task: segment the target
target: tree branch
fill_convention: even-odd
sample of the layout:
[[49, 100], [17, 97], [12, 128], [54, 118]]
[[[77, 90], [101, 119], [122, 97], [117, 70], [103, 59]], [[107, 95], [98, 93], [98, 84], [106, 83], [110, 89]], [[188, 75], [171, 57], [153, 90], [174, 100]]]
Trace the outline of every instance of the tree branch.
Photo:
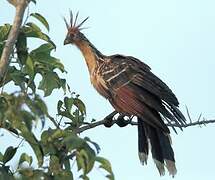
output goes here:
[[[170, 127], [181, 128], [186, 128], [192, 126], [197, 126], [197, 125], [199, 126], [208, 124], [213, 123], [215, 123], [215, 119], [207, 120], [203, 119], [205, 120], [198, 121], [200, 120], [194, 122], [190, 122], [185, 124], [178, 125], [180, 124], [174, 124], [166, 123], [166, 125]], [[128, 124], [133, 125], [137, 125], [137, 122], [132, 121]]]
[[13, 50], [14, 45], [18, 36], [20, 27], [21, 27], [22, 22], [25, 10], [28, 4], [28, 1], [26, 0], [18, 0], [14, 1], [8, 0], [8, 2], [14, 5], [16, 9], [16, 13], [14, 19], [12, 27], [9, 34], [3, 50], [0, 62], [0, 82], [5, 78], [3, 78], [10, 62], [10, 56]]
[[104, 126], [109, 127], [113, 125], [113, 123], [114, 125], [116, 120], [114, 120], [114, 116], [118, 113], [115, 111], [114, 111], [111, 113], [102, 120], [92, 123], [90, 123], [87, 125], [83, 126], [78, 129], [77, 128], [77, 133], [80, 133], [86, 130], [102, 125], [106, 125]]
[[198, 121], [200, 120], [193, 122], [191, 122], [180, 126], [176, 124], [167, 124], [168, 126], [173, 127], [178, 127], [187, 128], [187, 127], [199, 125], [199, 126], [208, 124], [213, 123], [215, 123], [215, 119], [210, 119], [212, 120], [204, 120]]
[[[121, 127], [123, 127], [127, 125], [137, 125], [137, 122], [132, 120], [133, 117], [129, 118], [131, 119], [126, 120], [121, 116], [116, 117], [118, 118], [113, 117], [118, 113], [115, 111], [113, 112], [107, 116], [102, 120], [96, 122], [90, 123], [81, 127], [77, 130], [77, 133], [80, 133], [89, 129], [99, 126], [104, 125], [106, 127], [110, 127], [115, 124], [116, 124]], [[204, 120], [200, 120], [200, 117], [198, 120], [194, 122], [190, 120], [190, 122], [189, 123], [178, 125], [180, 124], [174, 124], [166, 123], [167, 126], [177, 128], [187, 128], [187, 127], [199, 125], [199, 126], [208, 124], [213, 123], [215, 123], [215, 119], [208, 120], [202, 119]]]

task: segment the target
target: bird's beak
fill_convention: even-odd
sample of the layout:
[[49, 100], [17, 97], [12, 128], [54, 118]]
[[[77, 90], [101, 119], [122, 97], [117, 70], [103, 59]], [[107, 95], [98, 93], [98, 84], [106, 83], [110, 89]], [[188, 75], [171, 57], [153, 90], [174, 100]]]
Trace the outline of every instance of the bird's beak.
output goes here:
[[70, 41], [66, 38], [64, 41], [64, 45], [66, 45], [70, 43]]

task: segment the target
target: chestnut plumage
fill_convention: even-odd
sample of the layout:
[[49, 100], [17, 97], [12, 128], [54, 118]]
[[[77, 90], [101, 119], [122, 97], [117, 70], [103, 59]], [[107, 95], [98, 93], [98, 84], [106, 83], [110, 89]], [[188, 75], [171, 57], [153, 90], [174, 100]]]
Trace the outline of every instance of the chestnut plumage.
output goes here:
[[164, 121], [181, 125], [185, 124], [185, 118], [178, 108], [179, 103], [175, 95], [167, 85], [155, 75], [151, 71], [150, 67], [143, 62], [134, 57], [117, 54], [115, 55], [107, 56], [98, 51], [95, 47], [85, 36], [81, 31], [83, 23], [89, 18], [84, 19], [81, 23], [77, 25], [78, 13], [76, 15], [74, 20], [72, 12], [70, 14], [70, 24], [65, 21], [68, 31], [64, 44], [70, 43], [75, 45], [82, 53], [85, 59], [89, 71], [91, 83], [98, 92], [109, 101], [116, 111], [123, 115], [130, 116], [136, 116], [138, 120], [138, 143], [139, 157], [142, 164], [146, 164], [149, 150], [149, 147], [151, 147], [152, 156], [161, 176], [164, 175], [165, 170], [165, 166], [172, 176], [176, 175], [176, 170], [174, 154], [169, 136], [170, 132]]

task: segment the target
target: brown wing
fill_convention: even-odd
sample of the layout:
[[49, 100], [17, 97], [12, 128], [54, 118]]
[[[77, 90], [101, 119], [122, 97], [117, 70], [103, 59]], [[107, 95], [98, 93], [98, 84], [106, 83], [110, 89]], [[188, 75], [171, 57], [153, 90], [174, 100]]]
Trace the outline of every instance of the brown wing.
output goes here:
[[[128, 81], [128, 80], [135, 84], [140, 86], [148, 91], [152, 94], [156, 95], [159, 98], [167, 102], [176, 106], [180, 105], [179, 104], [178, 101], [176, 97], [168, 86], [160, 79], [151, 72], [151, 68], [147, 65], [139, 60], [131, 56], [113, 55], [114, 56], [110, 56], [110, 61], [112, 65], [113, 66], [109, 68], [115, 70], [110, 73], [109, 73], [105, 75], [112, 77], [110, 76], [117, 75], [122, 70], [124, 69], [126, 71], [123, 75], [122, 80], [120, 75], [115, 77], [117, 78], [113, 78], [111, 83], [115, 84], [117, 82], [123, 81]], [[127, 75], [127, 79], [123, 76]]]
[[165, 118], [176, 122], [177, 123], [182, 123], [184, 119], [183, 115], [179, 111], [176, 106], [179, 104], [177, 99], [173, 93], [164, 82], [163, 82], [150, 71], [150, 67], [145, 64], [137, 59], [130, 56], [115, 55], [107, 57], [106, 63], [101, 67], [100, 71], [100, 75], [106, 84], [108, 88], [111, 95], [108, 99], [109, 99], [112, 105], [120, 112], [126, 113], [131, 115], [135, 115], [140, 117], [144, 117], [145, 121], [155, 127], [159, 127], [166, 131], [168, 130], [166, 126], [160, 118], [159, 120], [155, 114], [154, 116], [154, 111], [156, 111], [163, 115]]

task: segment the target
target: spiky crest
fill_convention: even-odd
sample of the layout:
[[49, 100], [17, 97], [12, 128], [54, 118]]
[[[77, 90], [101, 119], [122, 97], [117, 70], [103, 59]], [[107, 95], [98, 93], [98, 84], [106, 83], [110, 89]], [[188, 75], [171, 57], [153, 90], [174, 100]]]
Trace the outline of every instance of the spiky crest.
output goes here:
[[70, 29], [82, 31], [80, 30], [87, 29], [83, 27], [82, 29], [81, 27], [89, 18], [89, 16], [82, 21], [81, 23], [77, 24], [79, 12], [76, 13], [75, 18], [74, 20], [73, 16], [74, 18], [72, 10], [70, 10], [70, 23], [68, 23], [65, 17], [63, 18], [65, 23], [68, 30]]

